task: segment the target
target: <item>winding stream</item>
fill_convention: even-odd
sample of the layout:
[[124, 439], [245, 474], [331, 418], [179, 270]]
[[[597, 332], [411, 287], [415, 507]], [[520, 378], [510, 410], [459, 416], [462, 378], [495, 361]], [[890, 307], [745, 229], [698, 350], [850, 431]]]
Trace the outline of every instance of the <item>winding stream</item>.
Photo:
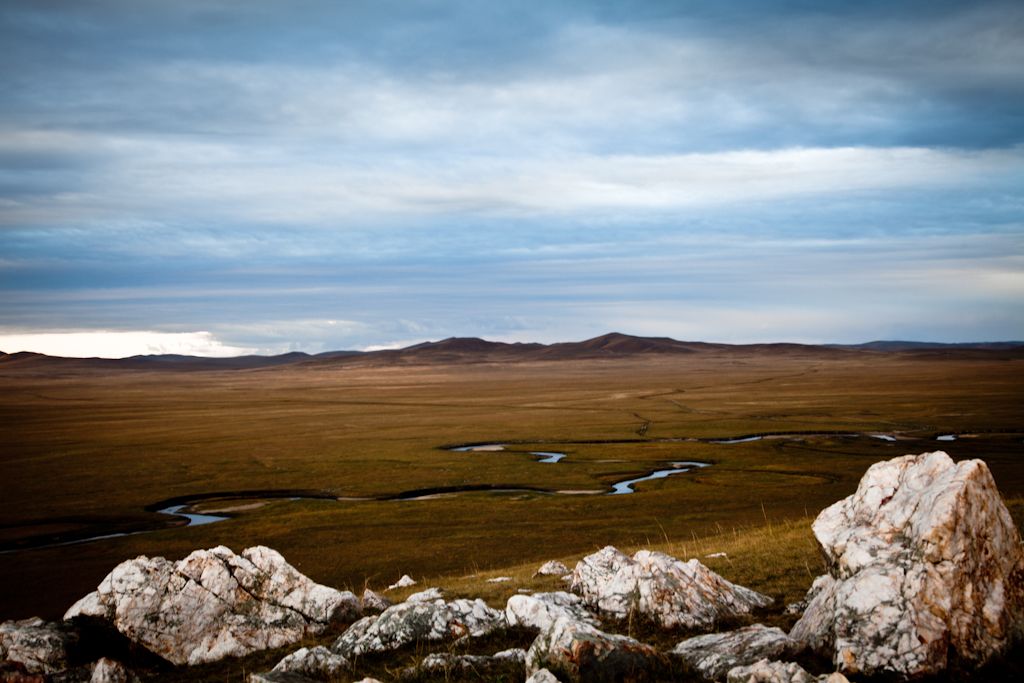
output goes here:
[[693, 461], [679, 461], [670, 463], [674, 466], [670, 469], [657, 470], [643, 477], [626, 480], [613, 484], [612, 491], [607, 495], [619, 495], [635, 493], [633, 485], [645, 481], [663, 478], [677, 474], [689, 472], [693, 470], [710, 466], [710, 463], [697, 462]]
[[[513, 492], [559, 495], [601, 494], [601, 491], [552, 491], [544, 488], [497, 484], [478, 484], [472, 485], [428, 488], [406, 491], [374, 498], [340, 498], [324, 491], [294, 491], [272, 490], [207, 493], [164, 500], [147, 507], [149, 511], [185, 518], [187, 526], [207, 525], [231, 519], [232, 514], [209, 514], [186, 512], [192, 504], [212, 500], [313, 499], [339, 501], [358, 500], [401, 501], [424, 500], [461, 493], [472, 492], [504, 493]], [[813, 436], [867, 437], [888, 442], [898, 441], [895, 435], [873, 432], [861, 433], [839, 432], [793, 432], [753, 434], [717, 439], [682, 437], [655, 439], [631, 439], [590, 442], [632, 444], [698, 442], [725, 445], [740, 444], [767, 439], [803, 439]], [[604, 495], [626, 495], [635, 493], [634, 485], [641, 482], [664, 478], [711, 466], [711, 463], [692, 461], [670, 461], [670, 468], [656, 470], [645, 475], [615, 482]], [[4, 554], [24, 550], [77, 544], [105, 539], [161, 531], [164, 527], [150, 529], [101, 534], [65, 540], [58, 536], [36, 537], [37, 545], [29, 538], [27, 545], [0, 550]], [[507, 443], [480, 443], [442, 447], [447, 451], [490, 453], [506, 451]], [[556, 464], [567, 457], [567, 453], [551, 451], [508, 451], [512, 453], [526, 453], [534, 457], [537, 464]], [[958, 434], [942, 434], [934, 437], [936, 441], [956, 441]], [[564, 441], [551, 443], [589, 443]]]

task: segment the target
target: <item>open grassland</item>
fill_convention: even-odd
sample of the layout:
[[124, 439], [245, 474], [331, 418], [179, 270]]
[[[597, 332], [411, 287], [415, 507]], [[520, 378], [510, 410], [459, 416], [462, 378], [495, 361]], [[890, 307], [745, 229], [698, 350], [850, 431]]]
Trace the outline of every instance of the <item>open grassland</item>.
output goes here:
[[[318, 582], [355, 589], [385, 586], [406, 572], [418, 578], [481, 576], [492, 570], [531, 569], [544, 559], [578, 556], [607, 544], [631, 547], [660, 543], [682, 557], [753, 537], [740, 530], [771, 525], [764, 552], [736, 547], [713, 568], [748, 585], [792, 599], [820, 572], [806, 523], [823, 507], [852, 492], [864, 470], [878, 459], [942, 448], [956, 457], [982, 457], [988, 462], [1005, 497], [1024, 497], [1024, 360], [916, 359], [895, 354], [841, 353], [830, 356], [710, 353], [611, 360], [378, 367], [294, 366], [235, 372], [114, 371], [0, 374], [0, 543], [13, 544], [85, 530], [131, 531], [175, 522], [145, 509], [159, 500], [225, 491], [300, 490], [368, 500], [215, 500], [197, 506], [208, 510], [238, 507], [232, 520], [201, 527], [178, 527], [87, 543], [0, 553], [0, 617], [57, 616], [120, 561], [142, 553], [178, 558], [199, 547], [269, 545]], [[635, 496], [565, 495], [556, 491], [605, 492], [614, 481], [639, 476], [677, 459], [710, 462], [712, 467], [638, 485]], [[410, 490], [483, 485], [538, 489], [532, 492], [470, 492], [418, 500], [376, 500]], [[793, 432], [819, 434], [728, 444], [666, 440]], [[509, 443], [502, 452], [451, 452], [445, 444]], [[775, 570], [755, 560], [769, 550], [798, 554]], [[538, 464], [528, 451], [560, 451], [568, 455], [560, 464]], [[898, 434], [897, 443], [834, 432]], [[947, 444], [933, 441], [943, 432], [972, 435]]]

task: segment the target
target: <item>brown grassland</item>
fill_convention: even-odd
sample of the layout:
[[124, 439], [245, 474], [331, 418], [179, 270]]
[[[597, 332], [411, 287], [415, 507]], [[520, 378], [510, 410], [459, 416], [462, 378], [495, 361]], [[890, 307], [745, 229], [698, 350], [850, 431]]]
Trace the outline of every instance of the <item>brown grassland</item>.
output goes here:
[[[942, 449], [957, 458], [984, 458], [1019, 523], [1024, 504], [1024, 359], [994, 354], [939, 356], [853, 352], [814, 354], [755, 351], [629, 356], [620, 359], [406, 365], [313, 364], [251, 370], [196, 372], [72, 369], [59, 371], [0, 369], [0, 543], [6, 548], [75, 536], [167, 526], [149, 533], [0, 554], [0, 618], [58, 617], [121, 560], [143, 554], [180, 558], [194, 549], [224, 544], [237, 551], [254, 544], [269, 545], [315, 580], [343, 589], [383, 588], [404, 573], [457, 594], [481, 596], [497, 605], [517, 588], [555, 585], [530, 578], [540, 561], [558, 558], [570, 563], [607, 543], [628, 549], [651, 546], [688, 558], [725, 550], [729, 557], [704, 560], [726, 577], [788, 601], [798, 599], [822, 567], [808, 524], [820, 509], [851, 493], [869, 464], [903, 454]], [[145, 508], [175, 496], [260, 489], [317, 491], [352, 500], [205, 501], [198, 509], [241, 507], [229, 521], [188, 529]], [[560, 495], [558, 490], [606, 492], [614, 481], [643, 475], [674, 459], [710, 462], [708, 468], [640, 484], [635, 495]], [[407, 501], [374, 499], [410, 490], [475, 485], [537, 488], [535, 492], [471, 492]], [[807, 436], [725, 444], [668, 439], [701, 439], [806, 431]], [[451, 452], [447, 444], [509, 443], [504, 452]], [[528, 451], [561, 451], [568, 456], [558, 464], [538, 464]], [[865, 436], [870, 432], [900, 435], [895, 443]], [[943, 432], [965, 435], [952, 443], [933, 440]], [[498, 585], [484, 580], [501, 573], [516, 580]]]

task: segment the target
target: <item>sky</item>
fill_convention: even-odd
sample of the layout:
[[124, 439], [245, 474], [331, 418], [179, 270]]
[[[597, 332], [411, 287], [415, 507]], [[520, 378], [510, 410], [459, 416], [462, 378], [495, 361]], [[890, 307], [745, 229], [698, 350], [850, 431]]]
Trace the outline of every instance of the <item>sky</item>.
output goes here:
[[6, 0], [0, 4], [0, 350], [108, 357], [164, 352], [209, 355], [385, 348], [452, 336], [543, 342], [580, 340], [611, 331], [717, 342], [860, 342], [884, 338], [955, 342], [1024, 339], [1024, 2], [746, 0], [647, 2], [490, 1]]

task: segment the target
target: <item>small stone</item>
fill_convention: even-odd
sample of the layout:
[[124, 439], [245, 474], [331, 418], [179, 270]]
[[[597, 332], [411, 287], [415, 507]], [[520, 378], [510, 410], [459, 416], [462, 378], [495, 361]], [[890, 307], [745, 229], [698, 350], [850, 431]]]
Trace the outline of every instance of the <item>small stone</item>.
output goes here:
[[406, 598], [406, 602], [429, 602], [437, 600], [443, 600], [443, 590], [437, 587], [432, 587], [410, 595]]
[[499, 583], [508, 582], [512, 581], [512, 578], [507, 576], [501, 576], [492, 578], [486, 580], [487, 583]]
[[558, 679], [547, 669], [543, 668], [536, 671], [528, 678], [527, 678], [525, 683], [559, 683]]
[[535, 573], [534, 576], [564, 576], [571, 573], [571, 570], [564, 564], [558, 561], [552, 561], [544, 562]]
[[386, 590], [392, 590], [400, 588], [410, 587], [418, 583], [407, 574], [401, 577], [397, 582], [389, 586]]
[[385, 597], [376, 592], [366, 588], [361, 596], [360, 603], [363, 614], [378, 614], [390, 607], [393, 603]]
[[93, 664], [89, 683], [138, 683], [139, 679], [133, 672], [128, 669], [120, 662], [106, 658], [101, 658]]

